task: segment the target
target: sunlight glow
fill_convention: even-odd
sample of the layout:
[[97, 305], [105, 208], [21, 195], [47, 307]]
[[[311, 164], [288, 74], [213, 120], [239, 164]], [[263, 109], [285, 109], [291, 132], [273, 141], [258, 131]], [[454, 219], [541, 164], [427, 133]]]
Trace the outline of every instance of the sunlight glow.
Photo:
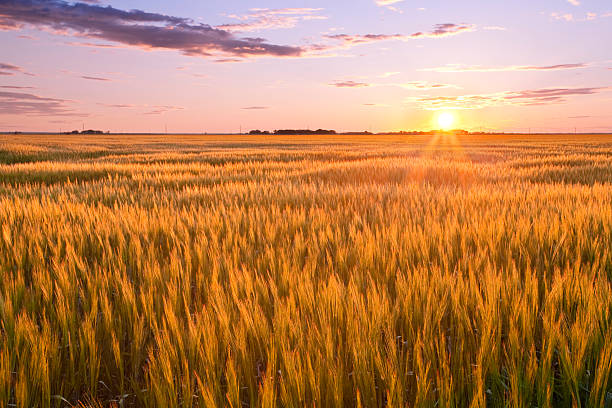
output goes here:
[[437, 119], [438, 124], [442, 130], [451, 130], [455, 122], [455, 117], [452, 113], [446, 112], [439, 114], [438, 118]]

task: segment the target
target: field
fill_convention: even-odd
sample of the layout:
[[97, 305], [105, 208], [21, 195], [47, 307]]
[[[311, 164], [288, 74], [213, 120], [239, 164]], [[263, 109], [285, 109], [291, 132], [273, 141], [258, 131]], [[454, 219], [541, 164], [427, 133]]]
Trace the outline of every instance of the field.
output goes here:
[[612, 136], [596, 135], [259, 137], [235, 136], [90, 136], [3, 135], [0, 144], [0, 407], [41, 407], [94, 406], [153, 407], [611, 407], [612, 402]]

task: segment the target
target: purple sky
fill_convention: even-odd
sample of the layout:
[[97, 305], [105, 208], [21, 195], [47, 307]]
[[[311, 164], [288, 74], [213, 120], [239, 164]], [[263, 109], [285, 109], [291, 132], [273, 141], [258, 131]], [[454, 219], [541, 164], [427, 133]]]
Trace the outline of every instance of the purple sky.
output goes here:
[[223, 2], [140, 0], [68, 2], [59, 0], [0, 0], [0, 131], [51, 131], [90, 128], [122, 132], [186, 132], [236, 132], [240, 129], [329, 128], [340, 130], [368, 130], [435, 129], [437, 114], [452, 112], [460, 128], [507, 131], [612, 132], [612, 2], [603, 0], [481, 1], [420, 0], [254, 1], [227, 0]]

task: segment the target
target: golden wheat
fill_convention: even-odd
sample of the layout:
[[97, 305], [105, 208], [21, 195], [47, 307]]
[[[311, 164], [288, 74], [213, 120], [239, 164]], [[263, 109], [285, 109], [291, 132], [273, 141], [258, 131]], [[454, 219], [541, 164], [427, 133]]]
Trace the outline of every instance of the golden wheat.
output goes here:
[[0, 406], [34, 407], [99, 406], [295, 407], [300, 406], [439, 407], [606, 407], [612, 404], [612, 142], [607, 136], [405, 136], [310, 138], [191, 136], [102, 136], [94, 140], [83, 137], [0, 135]]

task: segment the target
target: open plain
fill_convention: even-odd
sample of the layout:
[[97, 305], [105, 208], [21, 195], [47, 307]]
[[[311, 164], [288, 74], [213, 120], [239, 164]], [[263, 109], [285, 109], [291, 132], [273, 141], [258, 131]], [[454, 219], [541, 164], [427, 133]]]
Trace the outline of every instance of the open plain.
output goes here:
[[612, 135], [511, 135], [441, 136], [293, 136], [99, 135], [94, 136], [0, 135], [0, 406], [39, 407], [90, 406], [277, 407], [321, 406], [406, 407], [603, 407], [612, 405]]

